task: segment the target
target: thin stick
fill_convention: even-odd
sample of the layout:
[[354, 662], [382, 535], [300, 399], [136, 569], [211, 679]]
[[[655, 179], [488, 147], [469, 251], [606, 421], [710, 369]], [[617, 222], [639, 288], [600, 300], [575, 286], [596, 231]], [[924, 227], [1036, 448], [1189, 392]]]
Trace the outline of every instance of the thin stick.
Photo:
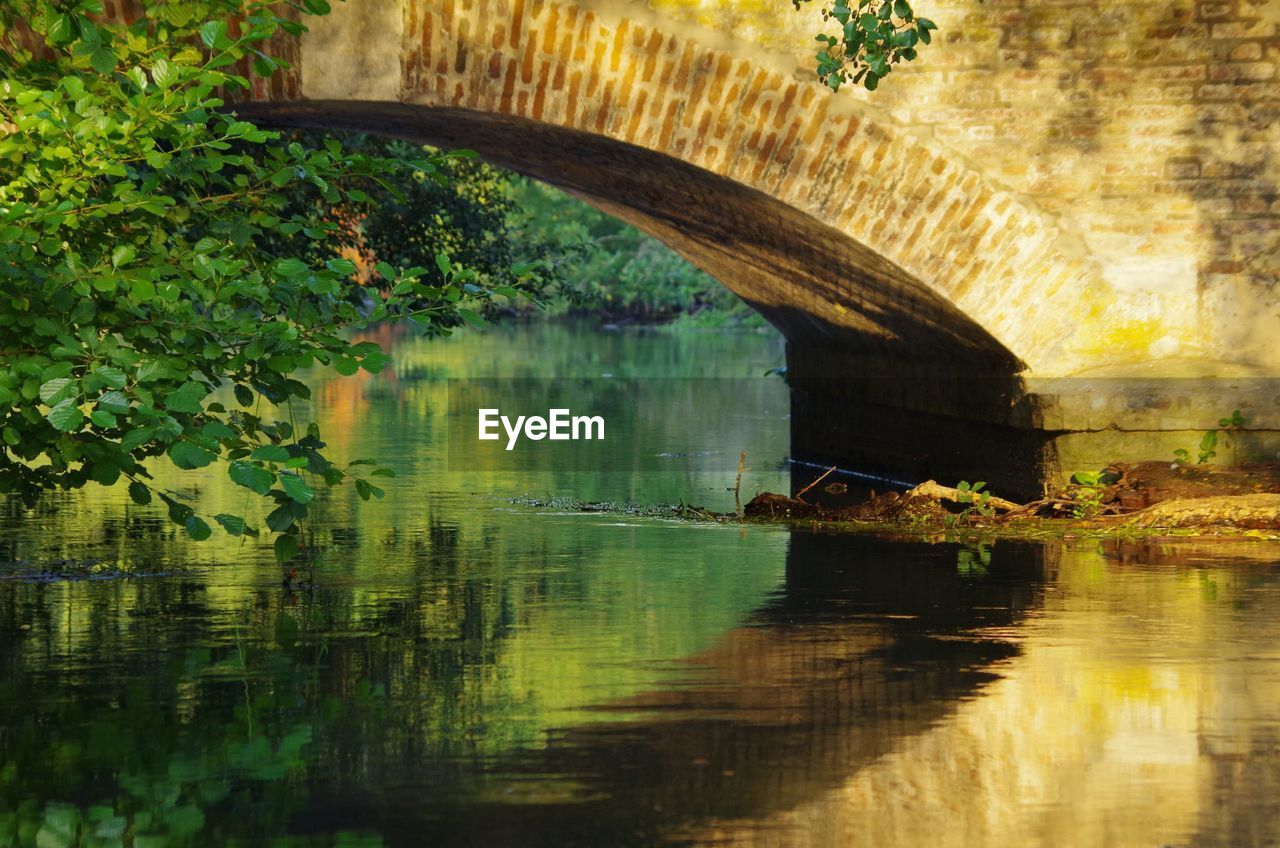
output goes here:
[[837, 466], [833, 466], [825, 472], [794, 496], [795, 500], [800, 500], [803, 494], [811, 489], [833, 472], [836, 470]]
[[743, 475], [746, 470], [745, 461], [747, 455], [747, 451], [742, 451], [738, 465], [737, 474], [734, 490], [735, 496], [735, 512], [740, 515], [743, 511], [740, 502], [740, 488]]

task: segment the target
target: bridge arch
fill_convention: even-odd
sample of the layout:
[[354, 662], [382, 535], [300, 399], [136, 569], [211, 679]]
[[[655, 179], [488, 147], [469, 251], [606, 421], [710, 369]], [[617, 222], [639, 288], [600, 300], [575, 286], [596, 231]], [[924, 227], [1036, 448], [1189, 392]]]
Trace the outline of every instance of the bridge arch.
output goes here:
[[560, 186], [664, 241], [754, 305], [795, 344], [905, 360], [961, 361], [1012, 372], [1068, 373], [1085, 363], [1077, 337], [1091, 289], [1104, 289], [1089, 263], [1067, 248], [1060, 228], [1032, 204], [1002, 189], [951, 152], [897, 126], [869, 107], [849, 107], [812, 82], [627, 14], [551, 0], [366, 0], [338, 5], [294, 46], [292, 79], [262, 86], [242, 109], [264, 123], [381, 132], [439, 145], [475, 148], [490, 161]]
[[305, 128], [374, 132], [447, 147], [467, 147], [479, 151], [488, 161], [560, 187], [654, 236], [722, 282], [767, 317], [794, 343], [878, 356], [924, 359], [956, 355], [1007, 371], [1022, 367], [1016, 355], [932, 288], [846, 235], [759, 191], [665, 155], [576, 130], [566, 130], [521, 119], [459, 109], [345, 101], [305, 101], [248, 110], [259, 122]]

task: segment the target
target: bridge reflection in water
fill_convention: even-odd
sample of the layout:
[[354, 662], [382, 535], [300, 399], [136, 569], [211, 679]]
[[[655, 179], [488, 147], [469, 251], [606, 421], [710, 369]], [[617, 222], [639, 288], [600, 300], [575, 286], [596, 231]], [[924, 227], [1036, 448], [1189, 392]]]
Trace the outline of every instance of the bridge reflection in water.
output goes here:
[[[892, 754], [851, 770], [839, 787], [762, 822], [706, 824], [693, 833], [695, 841], [738, 846], [907, 845], [1274, 845], [1280, 837], [1280, 623], [1276, 616], [1278, 577], [1273, 551], [1112, 543], [1067, 549], [1044, 566], [1056, 579], [1016, 631], [1017, 657], [998, 669], [999, 678], [926, 732], [896, 740]], [[1250, 554], [1264, 561], [1247, 563], [1235, 558]]]
[[[786, 585], [746, 623], [689, 660], [679, 685], [599, 707], [618, 718], [559, 730], [544, 748], [492, 761], [481, 780], [496, 788], [465, 801], [426, 795], [411, 772], [397, 777], [401, 789], [369, 803], [321, 792], [315, 801], [313, 825], [333, 816], [378, 828], [392, 844], [409, 844], [428, 827], [436, 844], [609, 845], [672, 843], [754, 846], [1271, 844], [1280, 834], [1280, 768], [1275, 757], [1280, 738], [1280, 623], [1273, 614], [1280, 592], [1275, 567], [1224, 558], [1224, 550], [1121, 545], [998, 544], [989, 549], [798, 533], [792, 535]], [[452, 777], [474, 786], [476, 775]]]

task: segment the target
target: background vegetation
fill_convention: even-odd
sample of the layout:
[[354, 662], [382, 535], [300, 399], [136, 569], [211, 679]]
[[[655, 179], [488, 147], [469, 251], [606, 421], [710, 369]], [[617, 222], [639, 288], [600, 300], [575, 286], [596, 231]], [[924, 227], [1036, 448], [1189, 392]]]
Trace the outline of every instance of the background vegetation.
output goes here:
[[[590, 316], [607, 321], [670, 322], [691, 326], [763, 325], [763, 320], [719, 282], [682, 259], [657, 240], [555, 188], [470, 158], [450, 157], [434, 172], [418, 172], [391, 186], [370, 180], [364, 187], [371, 202], [312, 210], [339, 224], [331, 240], [318, 246], [301, 239], [289, 248], [295, 251], [331, 252], [335, 244], [358, 265], [366, 282], [379, 283], [377, 277], [366, 272], [382, 260], [401, 267], [424, 266], [424, 279], [439, 286], [444, 280], [434, 265], [435, 253], [444, 252], [456, 263], [473, 271], [475, 284], [492, 288], [508, 287], [523, 279], [526, 298], [488, 301], [486, 314], [509, 313]], [[439, 154], [406, 142], [363, 135], [339, 135], [345, 150], [404, 161]], [[296, 139], [309, 149], [323, 146], [326, 136], [304, 134]], [[314, 201], [309, 195], [297, 199], [300, 208]]]
[[573, 294], [558, 305], [560, 310], [593, 312], [611, 320], [673, 321], [685, 326], [764, 326], [764, 320], [740, 299], [713, 278], [690, 264], [657, 240], [550, 186], [514, 175], [508, 178], [508, 194], [516, 203], [510, 221], [527, 243], [550, 245], [554, 276]]

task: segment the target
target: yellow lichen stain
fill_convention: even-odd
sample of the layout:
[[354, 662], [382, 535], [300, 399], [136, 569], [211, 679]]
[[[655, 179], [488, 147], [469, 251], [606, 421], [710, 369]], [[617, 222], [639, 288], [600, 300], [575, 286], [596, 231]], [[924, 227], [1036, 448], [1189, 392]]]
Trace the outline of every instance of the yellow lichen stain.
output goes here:
[[1134, 317], [1114, 295], [1098, 292], [1102, 296], [1086, 298], [1077, 312], [1077, 330], [1067, 347], [1072, 357], [1094, 366], [1164, 359], [1186, 355], [1197, 347], [1194, 327], [1162, 317]]
[[1159, 322], [1152, 320], [1132, 320], [1110, 325], [1105, 323], [1098, 325], [1094, 333], [1090, 334], [1092, 344], [1084, 352], [1100, 356], [1110, 352], [1139, 355], [1145, 355], [1153, 343], [1167, 335], [1167, 331]]

